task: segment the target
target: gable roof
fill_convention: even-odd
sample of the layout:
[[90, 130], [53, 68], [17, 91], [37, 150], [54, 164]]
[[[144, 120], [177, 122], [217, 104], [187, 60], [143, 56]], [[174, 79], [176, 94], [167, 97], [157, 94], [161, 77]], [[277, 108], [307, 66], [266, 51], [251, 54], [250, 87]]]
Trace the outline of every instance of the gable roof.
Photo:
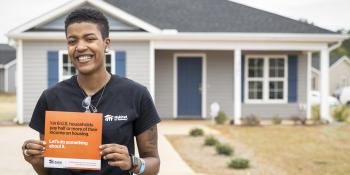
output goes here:
[[223, 32], [246, 33], [303, 33], [334, 34], [334, 32], [312, 25], [275, 14], [226, 0], [104, 0], [107, 2], [155, 26], [162, 29], [175, 29], [181, 32]]
[[73, 0], [44, 14], [10, 31], [6, 35], [11, 42], [17, 39], [40, 39], [62, 40], [65, 38], [62, 30], [57, 31], [53, 30], [40, 30], [46, 27], [50, 27], [60, 20], [61, 17], [67, 14], [74, 9], [88, 4], [115, 18], [139, 29], [135, 31], [111, 31], [110, 35], [111, 39], [138, 40], [161, 40], [165, 39], [178, 40], [219, 40], [242, 41], [257, 41], [312, 42], [332, 44], [339, 42], [349, 37], [348, 35], [340, 34], [308, 24], [271, 13], [236, 3], [226, 0]]
[[5, 65], [9, 63], [14, 60], [15, 60], [16, 56], [16, 50], [12, 47], [6, 44], [0, 44], [0, 65]]
[[[349, 64], [350, 62], [350, 58], [349, 58], [346, 56], [340, 56], [331, 54], [330, 56], [329, 65], [331, 67], [337, 63], [337, 62], [342, 61], [348, 61]], [[320, 69], [320, 58], [317, 56], [313, 56], [312, 59], [312, 67], [317, 70], [319, 71]]]
[[43, 25], [50, 23], [50, 21], [55, 20], [63, 15], [67, 14], [74, 9], [77, 8], [88, 5], [90, 5], [100, 10], [105, 13], [109, 14], [113, 17], [115, 17], [121, 20], [125, 20], [130, 24], [141, 28], [146, 31], [153, 33], [160, 32], [160, 30], [153, 26], [126, 12], [119, 8], [112, 5], [101, 0], [74, 0], [66, 3], [61, 6], [46, 13], [41, 16], [30, 21], [20, 26], [15, 28], [8, 32], [7, 36], [15, 35], [21, 33], [25, 33], [23, 32], [29, 31], [37, 26]]

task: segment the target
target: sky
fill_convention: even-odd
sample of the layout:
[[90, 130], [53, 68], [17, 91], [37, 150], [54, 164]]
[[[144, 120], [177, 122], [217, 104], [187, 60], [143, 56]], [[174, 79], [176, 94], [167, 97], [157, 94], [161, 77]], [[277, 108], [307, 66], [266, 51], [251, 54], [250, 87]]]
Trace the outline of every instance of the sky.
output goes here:
[[[350, 0], [234, 0], [233, 1], [246, 5], [271, 12], [294, 19], [305, 19], [315, 25], [334, 31], [341, 29], [345, 29], [350, 30]], [[7, 39], [5, 35], [10, 30], [23, 24], [68, 2], [70, 0], [0, 0], [0, 43], [7, 43]]]

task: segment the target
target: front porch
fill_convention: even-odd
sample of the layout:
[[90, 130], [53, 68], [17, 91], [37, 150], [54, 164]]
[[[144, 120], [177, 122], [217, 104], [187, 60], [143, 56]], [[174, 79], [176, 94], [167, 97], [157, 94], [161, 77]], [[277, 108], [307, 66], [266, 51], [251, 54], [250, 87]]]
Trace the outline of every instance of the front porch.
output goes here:
[[[220, 110], [224, 112], [235, 120], [235, 123], [240, 124], [241, 118], [253, 114], [263, 119], [269, 119], [277, 115], [282, 118], [288, 118], [294, 116], [303, 116], [310, 117], [311, 109], [309, 98], [311, 87], [311, 52], [316, 51], [321, 51], [321, 65], [328, 65], [328, 48], [323, 45], [299, 45], [284, 43], [280, 45], [273, 43], [266, 43], [242, 44], [243, 47], [228, 48], [229, 45], [219, 42], [214, 43], [172, 42], [165, 45], [163, 41], [162, 43], [153, 43], [154, 61], [154, 98], [160, 117], [169, 119], [178, 118], [205, 119], [209, 117], [210, 104], [217, 101], [220, 105]], [[275, 61], [268, 61], [274, 58], [283, 60], [284, 69], [283, 70], [284, 74], [282, 79], [280, 77], [270, 78], [266, 78], [270, 73], [269, 65]], [[253, 66], [262, 57], [267, 59], [263, 64], [263, 76], [259, 77], [250, 77]], [[322, 100], [321, 107], [321, 115], [323, 119], [331, 121], [328, 104], [326, 100]], [[322, 84], [328, 84], [328, 66], [322, 66]], [[325, 88], [321, 89], [322, 98], [327, 100], [328, 93], [327, 86], [320, 86]], [[196, 58], [198, 58], [197, 72], [190, 66], [197, 63], [184, 63]], [[196, 82], [191, 80], [197, 76]], [[187, 82], [191, 83], [184, 86], [182, 85]], [[278, 65], [275, 71], [278, 71]], [[295, 61], [291, 61], [294, 57]], [[295, 67], [291, 67], [293, 63]]]

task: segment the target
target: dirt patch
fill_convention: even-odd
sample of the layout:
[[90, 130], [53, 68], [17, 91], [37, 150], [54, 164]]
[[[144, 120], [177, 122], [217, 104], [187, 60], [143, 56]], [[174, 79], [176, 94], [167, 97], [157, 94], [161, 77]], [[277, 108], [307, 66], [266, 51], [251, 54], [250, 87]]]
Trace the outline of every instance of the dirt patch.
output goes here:
[[[257, 175], [266, 175], [277, 174], [282, 175], [287, 174], [276, 167], [273, 167], [263, 160], [255, 159], [254, 152], [249, 150], [242, 144], [238, 142], [226, 139], [225, 137], [218, 135], [214, 136], [222, 143], [227, 143], [231, 145], [234, 150], [234, 156], [230, 156], [230, 157], [217, 154], [214, 147], [204, 146], [204, 137], [192, 137], [184, 135], [168, 135], [167, 137], [183, 159], [198, 173], [212, 175], [218, 175], [216, 174], [225, 175], [250, 175], [248, 174]], [[243, 170], [239, 170], [231, 169], [227, 167], [228, 162], [234, 157], [238, 157], [247, 158], [250, 162], [251, 165], [250, 168]]]

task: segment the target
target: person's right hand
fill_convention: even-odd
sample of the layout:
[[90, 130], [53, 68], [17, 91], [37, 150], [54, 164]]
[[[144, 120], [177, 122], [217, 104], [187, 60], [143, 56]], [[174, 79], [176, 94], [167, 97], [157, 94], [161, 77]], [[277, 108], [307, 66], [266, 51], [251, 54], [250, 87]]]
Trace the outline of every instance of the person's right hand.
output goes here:
[[23, 143], [22, 148], [22, 153], [26, 161], [33, 165], [43, 165], [43, 159], [44, 155], [43, 155], [45, 148], [45, 142], [41, 140], [27, 140]]

